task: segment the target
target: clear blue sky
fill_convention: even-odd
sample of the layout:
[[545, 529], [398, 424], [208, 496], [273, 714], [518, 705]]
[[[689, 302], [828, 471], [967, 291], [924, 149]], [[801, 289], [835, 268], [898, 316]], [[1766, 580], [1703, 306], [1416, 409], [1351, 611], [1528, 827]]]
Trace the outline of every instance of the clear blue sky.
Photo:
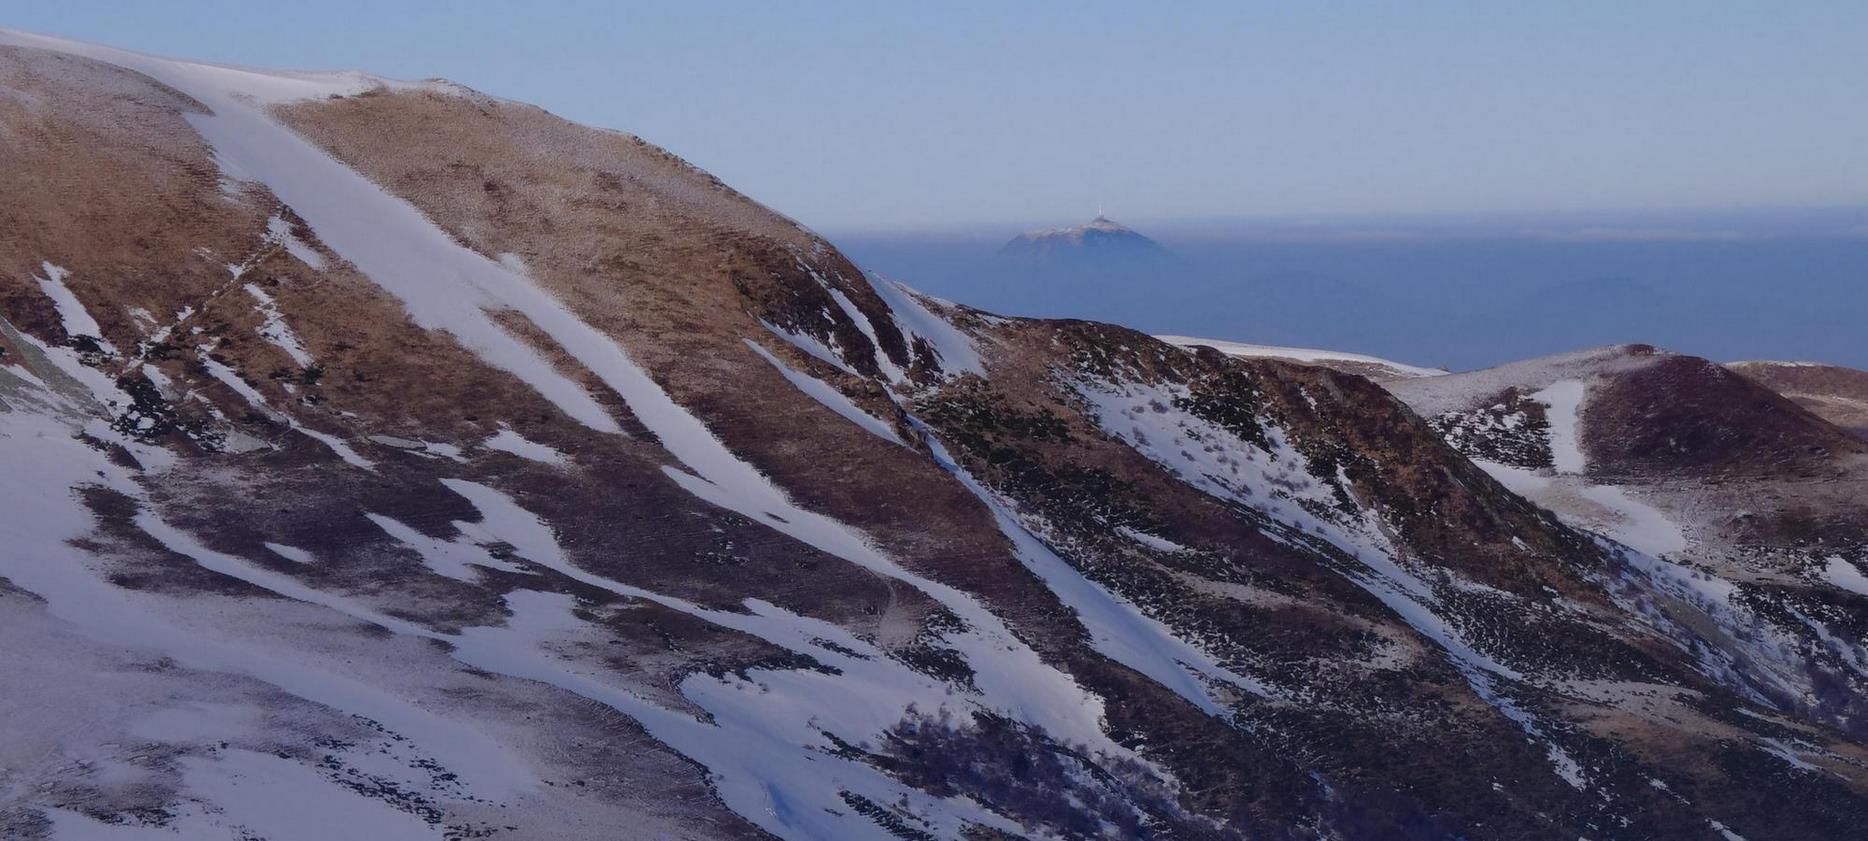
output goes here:
[[592, 124], [628, 130], [671, 149], [768, 204], [822, 230], [1013, 225], [1087, 217], [1101, 201], [1120, 219], [1765, 206], [1868, 204], [1868, 1], [1715, 0], [1394, 2], [810, 2], [553, 3], [0, 0], [0, 24], [190, 58], [272, 66], [363, 69], [404, 79], [441, 76]]

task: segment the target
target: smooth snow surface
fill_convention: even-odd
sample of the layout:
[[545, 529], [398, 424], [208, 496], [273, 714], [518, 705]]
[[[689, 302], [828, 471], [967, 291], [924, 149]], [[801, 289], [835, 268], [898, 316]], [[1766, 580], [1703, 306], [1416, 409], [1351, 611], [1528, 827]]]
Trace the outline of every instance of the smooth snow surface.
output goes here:
[[175, 841], [179, 839], [267, 839], [271, 841], [326, 841], [333, 838], [355, 838], [376, 841], [437, 841], [443, 835], [417, 815], [331, 784], [315, 770], [292, 760], [246, 750], [226, 750], [213, 758], [187, 757], [181, 761], [181, 782], [198, 802], [180, 804], [164, 828], [106, 824], [72, 811], [49, 810], [53, 826], [50, 841]]
[[1248, 358], [1276, 358], [1308, 363], [1339, 362], [1356, 363], [1385, 367], [1404, 377], [1432, 377], [1447, 374], [1442, 370], [1410, 365], [1363, 354], [1316, 349], [1262, 345], [1174, 335], [1158, 335], [1156, 339], [1181, 347], [1208, 346], [1227, 355]]
[[1581, 447], [1580, 428], [1580, 415], [1587, 386], [1580, 380], [1571, 379], [1558, 381], [1535, 393], [1528, 395], [1529, 399], [1545, 404], [1550, 427], [1550, 446], [1556, 471], [1560, 473], [1579, 474], [1586, 470], [1586, 458]]
[[1868, 579], [1855, 564], [1851, 563], [1840, 556], [1832, 556], [1827, 559], [1823, 572], [1823, 578], [1834, 586], [1868, 597]]
[[1603, 530], [1608, 536], [1622, 544], [1657, 557], [1687, 550], [1689, 543], [1681, 527], [1657, 508], [1632, 496], [1626, 487], [1598, 485], [1577, 489], [1580, 495], [1609, 509], [1616, 517]]
[[270, 542], [262, 544], [270, 551], [288, 560], [302, 564], [310, 564], [315, 562], [315, 557], [305, 550], [288, 545]]

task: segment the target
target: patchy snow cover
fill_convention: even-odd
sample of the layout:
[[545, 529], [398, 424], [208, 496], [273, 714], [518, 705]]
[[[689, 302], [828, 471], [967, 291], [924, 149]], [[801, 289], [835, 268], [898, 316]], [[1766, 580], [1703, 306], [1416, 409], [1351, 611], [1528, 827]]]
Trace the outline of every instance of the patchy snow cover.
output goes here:
[[468, 461], [460, 447], [447, 443], [405, 438], [381, 434], [373, 434], [366, 437], [369, 441], [422, 457], [444, 459], [465, 465]]
[[175, 464], [175, 456], [167, 450], [146, 444], [120, 431], [110, 422], [135, 403], [132, 397], [122, 390], [111, 375], [88, 365], [78, 350], [63, 346], [52, 346], [18, 330], [4, 318], [0, 318], [0, 335], [19, 351], [22, 364], [3, 366], [6, 373], [34, 387], [32, 394], [13, 394], [31, 406], [81, 418], [84, 432], [97, 440], [121, 446], [132, 454], [147, 469], [163, 469]]
[[1384, 387], [1408, 403], [1421, 417], [1432, 418], [1451, 412], [1467, 412], [1478, 402], [1511, 389], [1526, 393], [1540, 390], [1560, 380], [1580, 380], [1584, 382], [1650, 365], [1662, 355], [1637, 346], [1615, 345], [1542, 357], [1471, 372], [1385, 381]]
[[569, 467], [572, 461], [564, 453], [545, 445], [534, 442], [507, 427], [502, 426], [499, 432], [481, 442], [481, 447], [501, 451], [537, 462], [557, 467]]
[[1566, 379], [1554, 383], [1527, 397], [1548, 406], [1547, 416], [1550, 428], [1550, 446], [1556, 471], [1560, 473], [1579, 474], [1586, 470], [1586, 458], [1581, 447], [1580, 416], [1587, 386], [1580, 380]]
[[[712, 610], [590, 573], [571, 564], [544, 523], [497, 490], [466, 481], [443, 480], [450, 489], [468, 498], [481, 513], [483, 533], [511, 544], [524, 558], [585, 584], [629, 598], [647, 600], [723, 627], [752, 635], [835, 668], [836, 673], [793, 669], [756, 669], [747, 678], [693, 674], [681, 683], [681, 693], [710, 713], [710, 723], [665, 708], [554, 660], [542, 647], [552, 640], [589, 633], [589, 626], [570, 618], [566, 597], [521, 591], [506, 598], [514, 616], [504, 629], [473, 628], [462, 634], [458, 657], [469, 665], [547, 682], [630, 715], [664, 743], [707, 766], [723, 801], [741, 815], [782, 837], [890, 838], [888, 832], [867, 818], [839, 807], [845, 791], [901, 808], [930, 831], [957, 836], [969, 822], [1009, 830], [1016, 828], [964, 799], [940, 799], [900, 785], [870, 766], [837, 755], [829, 735], [851, 745], [877, 744], [882, 733], [915, 710], [932, 715], [944, 709], [992, 708], [991, 700], [957, 695], [951, 686], [913, 670], [838, 626], [794, 614], [767, 603], [749, 600], [746, 614]], [[1102, 752], [1130, 755], [1105, 741], [1092, 747]]]
[[794, 371], [761, 345], [750, 339], [744, 339], [745, 344], [778, 370], [788, 382], [817, 402], [860, 427], [878, 437], [896, 444], [905, 444], [892, 426], [863, 410], [833, 386], [801, 372]]
[[1215, 696], [1209, 683], [1223, 683], [1259, 696], [1272, 694], [1263, 683], [1223, 667], [1212, 657], [1178, 636], [1164, 623], [1082, 575], [1035, 536], [1013, 512], [1009, 503], [991, 492], [955, 462], [941, 443], [928, 434], [927, 441], [937, 462], [957, 478], [992, 511], [1000, 530], [1012, 543], [1020, 560], [1042, 580], [1061, 602], [1072, 609], [1091, 634], [1094, 647], [1099, 652], [1151, 678], [1210, 715], [1230, 718], [1230, 714]]
[[1410, 365], [1372, 356], [1346, 352], [1316, 349], [1262, 345], [1175, 335], [1158, 335], [1156, 339], [1181, 347], [1207, 346], [1230, 356], [1249, 358], [1273, 358], [1309, 363], [1342, 362], [1379, 366], [1390, 370], [1399, 377], [1432, 377], [1447, 374], [1444, 370]]
[[116, 355], [116, 349], [104, 336], [102, 329], [64, 282], [69, 275], [69, 271], [45, 261], [41, 266], [44, 276], [33, 276], [41, 290], [53, 300], [64, 330], [68, 336], [75, 337], [84, 336], [96, 339], [100, 348], [110, 355]]
[[274, 298], [263, 289], [253, 283], [246, 283], [243, 288], [255, 301], [255, 309], [263, 315], [263, 321], [257, 331], [262, 338], [285, 353], [302, 368], [310, 368], [314, 363], [314, 359], [307, 351], [302, 342], [285, 321]]
[[[680, 690], [708, 712], [705, 719], [659, 706], [554, 654], [557, 644], [593, 636], [598, 629], [571, 616], [569, 597], [519, 591], [507, 596], [513, 616], [505, 625], [444, 634], [383, 613], [355, 598], [317, 589], [243, 559], [212, 550], [147, 511], [135, 517], [137, 527], [204, 567], [279, 595], [410, 638], [446, 642], [459, 662], [498, 674], [541, 681], [628, 713], [662, 741], [708, 767], [724, 802], [781, 838], [890, 838], [887, 829], [846, 806], [845, 793], [857, 794], [931, 833], [952, 838], [976, 824], [1014, 832], [1020, 829], [965, 799], [935, 797], [903, 786], [869, 765], [836, 755], [827, 732], [851, 744], [878, 744], [882, 732], [917, 710], [928, 713], [993, 704], [912, 669], [839, 627], [750, 601], [744, 614], [710, 610], [586, 573], [571, 564], [544, 523], [490, 487], [452, 479], [444, 484], [473, 503], [481, 520], [456, 523], [462, 538], [445, 544], [376, 519], [399, 537], [458, 563], [523, 568], [480, 555], [461, 560], [469, 545], [505, 543], [523, 559], [630, 598], [649, 600], [811, 657], [836, 670], [754, 670], [747, 675], [691, 675]], [[92, 527], [90, 513], [69, 495], [38, 493], [41, 487], [73, 487], [102, 479], [128, 494], [141, 495], [128, 473], [71, 437], [69, 425], [45, 415], [0, 412], [0, 453], [12, 469], [0, 475], [0, 490], [33, 508], [0, 521], [0, 535], [13, 550], [0, 559], [0, 575], [44, 598], [54, 613], [111, 644], [155, 648], [187, 668], [236, 669], [287, 691], [380, 722], [437, 758], [479, 796], [505, 797], [536, 786], [525, 764], [476, 733], [347, 678], [319, 671], [311, 651], [284, 652], [257, 645], [253, 635], [202, 634], [205, 628], [171, 624], [150, 607], [171, 604], [168, 598], [116, 588], [81, 563], [43, 563]], [[184, 800], [166, 834], [221, 832], [226, 820], [288, 838], [340, 825], [389, 838], [438, 836], [437, 829], [372, 800], [358, 800], [292, 760], [223, 752], [184, 761]], [[1090, 716], [1073, 735], [1094, 736], [1097, 706], [1069, 694], [1032, 697], [1029, 709]], [[216, 733], [220, 725], [170, 714], [156, 731], [177, 739]], [[87, 818], [54, 811], [51, 818], [75, 835], [118, 832]], [[970, 649], [975, 662], [1008, 654], [1009, 634]], [[1011, 653], [1011, 672], [1043, 675], [1044, 666]], [[1077, 742], [1082, 749], [1130, 756], [1111, 742]], [[283, 629], [289, 611], [269, 606]], [[196, 600], [189, 616], [213, 616]], [[327, 634], [299, 638], [328, 646]], [[322, 820], [295, 810], [317, 806]], [[294, 836], [272, 820], [295, 822]]]
[[1361, 564], [1361, 569], [1343, 568], [1338, 571], [1384, 603], [1418, 633], [1436, 643], [1466, 679], [1470, 689], [1545, 748], [1555, 773], [1577, 789], [1588, 787], [1583, 769], [1549, 734], [1541, 720], [1508, 696], [1503, 687], [1525, 675], [1475, 648], [1457, 624], [1442, 614], [1434, 589], [1402, 565], [1378, 514], [1358, 502], [1353, 516], [1337, 508], [1337, 489], [1354, 498], [1345, 477], [1315, 477], [1284, 431], [1261, 417], [1267, 448], [1173, 406], [1186, 395], [1184, 386], [1084, 380], [1076, 387], [1100, 427], [1189, 484], [1218, 499], [1262, 512], [1278, 527], [1265, 533], [1273, 539], [1314, 550], [1313, 540], [1323, 540]]
[[863, 333], [871, 345], [874, 361], [879, 371], [893, 383], [906, 382], [907, 376], [887, 355], [871, 321], [842, 290], [838, 288], [805, 261], [793, 246], [794, 263], [802, 271], [808, 274], [833, 300], [846, 317]]
[[493, 542], [477, 524], [457, 520], [452, 525], [461, 533], [452, 540], [434, 538], [387, 516], [366, 512], [367, 518], [392, 537], [418, 554], [428, 568], [437, 574], [462, 581], [473, 582], [478, 577], [472, 567], [478, 567], [516, 573], [527, 572], [524, 568], [495, 557], [483, 544]]
[[331, 450], [348, 464], [366, 470], [374, 470], [374, 463], [360, 455], [346, 442], [336, 436], [306, 427], [295, 419], [273, 408], [263, 396], [228, 366], [214, 359], [203, 349], [198, 349], [197, 358], [213, 378], [227, 386], [238, 394], [254, 408], [277, 421], [285, 424], [294, 431], [318, 441]]
[[1637, 498], [1627, 487], [1612, 485], [1593, 485], [1575, 475], [1560, 475], [1478, 459], [1472, 462], [1509, 490], [1551, 511], [1570, 524], [1598, 533], [1620, 544], [1657, 557], [1685, 551], [1689, 542], [1682, 527], [1659, 509]]
[[[694, 494], [824, 551], [923, 590], [965, 623], [943, 640], [971, 666], [981, 696], [968, 702], [1040, 728], [1053, 738], [1094, 754], [1133, 757], [1101, 730], [1102, 701], [1048, 664], [969, 594], [904, 570], [845, 524], [795, 506], [783, 491], [735, 456], [637, 367], [616, 342], [588, 325], [511, 267], [460, 246], [408, 204], [337, 162], [268, 117], [258, 105], [311, 95], [355, 93], [355, 85], [314, 78], [266, 76], [30, 36], [7, 37], [98, 58], [148, 75], [205, 103], [214, 113], [187, 117], [233, 174], [263, 182], [309, 224], [324, 244], [405, 303], [416, 325], [448, 331], [482, 358], [530, 383], [568, 415], [599, 431], [621, 432], [596, 400], [488, 315], [501, 309], [526, 318], [622, 398], [682, 467], [667, 467], [667, 475]], [[899, 722], [912, 709], [933, 713], [954, 691], [938, 681], [904, 698], [904, 674], [893, 673], [870, 688], [888, 694], [889, 703], [858, 709], [848, 680], [817, 687], [813, 703], [774, 703], [776, 686], [802, 690], [830, 679], [808, 671], [772, 672], [755, 692], [734, 688], [711, 704], [716, 724], [701, 731], [683, 714], [679, 728], [666, 724], [670, 717], [552, 661], [515, 635], [564, 631], [561, 618], [530, 626], [538, 602], [519, 599], [509, 628], [457, 638], [465, 662], [562, 686], [635, 715], [661, 739], [714, 771], [723, 800], [754, 823], [787, 837], [883, 836], [881, 826], [841, 808], [837, 792], [850, 789], [878, 803], [934, 803], [865, 767], [846, 762], [854, 777], [838, 780], [825, 775], [824, 754], [812, 751], [809, 765], [796, 758], [798, 739], [833, 719], [868, 725]], [[169, 542], [212, 568], [401, 633], [433, 638], [434, 633], [245, 565], [165, 532]], [[933, 346], [948, 373], [980, 368], [971, 340], [898, 287], [880, 281], [871, 285], [893, 306], [901, 329]], [[957, 833], [961, 819], [997, 826], [1003, 822], [980, 810], [962, 817], [964, 804], [944, 800], [929, 826], [943, 834]], [[488, 526], [536, 562], [522, 541], [509, 533], [512, 522]], [[252, 401], [257, 395], [229, 370], [222, 379]], [[787, 713], [800, 716], [783, 732], [767, 718]], [[812, 656], [830, 659], [834, 652], [819, 644]], [[541, 536], [521, 527], [519, 538], [536, 542]], [[840, 716], [817, 716], [821, 709], [843, 710]]]
[[[0, 490], [12, 509], [0, 522], [0, 577], [43, 599], [46, 612], [95, 644], [167, 657], [179, 668], [248, 676], [305, 699], [380, 723], [458, 774], [466, 790], [487, 797], [506, 797], [537, 785], [522, 763], [475, 728], [412, 704], [352, 674], [353, 662], [339, 653], [335, 661], [309, 648], [279, 649], [280, 639], [307, 630], [322, 648], [340, 649], [350, 638], [372, 645], [377, 657], [391, 656], [382, 643], [339, 627], [296, 628], [308, 618], [291, 603], [258, 606], [268, 618], [231, 631], [240, 621], [232, 600], [203, 595], [184, 609], [170, 597], [117, 587], [67, 544], [94, 529], [93, 515], [74, 495], [81, 486], [102, 485], [139, 500], [142, 493], [131, 472], [73, 435], [83, 418], [14, 408], [0, 413]], [[209, 550], [146, 511], [135, 518], [137, 526], [204, 567], [399, 633], [432, 634], [339, 596], [318, 591], [252, 563]], [[211, 800], [226, 793], [209, 782], [193, 794], [205, 809], [239, 809], [242, 805]], [[349, 814], [366, 807], [349, 804], [336, 814]], [[303, 798], [323, 798], [323, 793], [299, 792]]]

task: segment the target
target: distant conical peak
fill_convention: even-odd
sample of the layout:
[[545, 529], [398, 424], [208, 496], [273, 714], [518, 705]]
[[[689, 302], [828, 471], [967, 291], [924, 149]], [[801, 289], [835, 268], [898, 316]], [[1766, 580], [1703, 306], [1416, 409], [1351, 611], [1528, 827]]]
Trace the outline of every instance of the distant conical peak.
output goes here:
[[1151, 239], [1107, 217], [1099, 210], [1098, 215], [1088, 222], [1070, 227], [1045, 228], [1027, 231], [1014, 238], [1001, 249], [1001, 254], [1025, 259], [1052, 260], [1060, 259], [1075, 260], [1090, 258], [1100, 261], [1111, 259], [1158, 258], [1165, 255], [1165, 251]]

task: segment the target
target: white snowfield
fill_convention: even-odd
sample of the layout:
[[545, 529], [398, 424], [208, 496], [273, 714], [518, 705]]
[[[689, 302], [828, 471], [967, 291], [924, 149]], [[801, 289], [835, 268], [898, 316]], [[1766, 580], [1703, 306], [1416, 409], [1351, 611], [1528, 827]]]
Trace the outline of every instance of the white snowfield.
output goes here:
[[1444, 370], [1411, 365], [1373, 356], [1338, 351], [1253, 344], [1176, 335], [1158, 335], [1157, 339], [1181, 347], [1207, 346], [1231, 356], [1250, 358], [1272, 358], [1314, 364], [1338, 362], [1382, 367], [1392, 372], [1391, 376], [1399, 378], [1432, 377], [1447, 374]]

